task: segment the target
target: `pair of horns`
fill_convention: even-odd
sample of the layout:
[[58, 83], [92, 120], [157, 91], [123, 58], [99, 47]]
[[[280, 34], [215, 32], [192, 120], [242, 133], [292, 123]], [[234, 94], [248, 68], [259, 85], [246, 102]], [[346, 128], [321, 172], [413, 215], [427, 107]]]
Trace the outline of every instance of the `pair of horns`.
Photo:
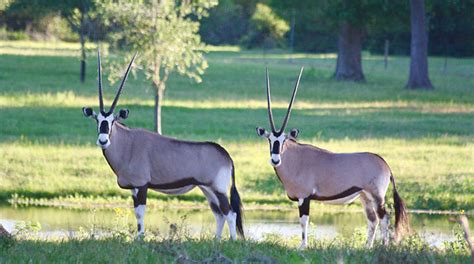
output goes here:
[[[128, 66], [124, 76], [119, 87], [113, 102], [110, 109], [108, 113], [109, 114], [113, 113], [116, 106], [121, 93], [130, 71], [132, 65], [137, 55], [137, 53], [135, 53], [131, 61]], [[103, 102], [102, 82], [101, 65], [101, 61], [100, 50], [98, 50], [98, 70], [99, 100], [99, 106], [101, 113], [105, 113]]]
[[272, 111], [271, 104], [270, 80], [269, 77], [268, 68], [266, 68], [266, 73], [267, 99], [268, 111], [269, 119], [272, 131], [272, 132], [279, 133], [283, 132], [286, 128], [288, 122], [292, 107], [297, 91], [300, 81], [304, 67], [301, 67], [301, 69], [294, 88], [287, 112], [282, 125], [279, 131], [278, 132], [275, 128]]

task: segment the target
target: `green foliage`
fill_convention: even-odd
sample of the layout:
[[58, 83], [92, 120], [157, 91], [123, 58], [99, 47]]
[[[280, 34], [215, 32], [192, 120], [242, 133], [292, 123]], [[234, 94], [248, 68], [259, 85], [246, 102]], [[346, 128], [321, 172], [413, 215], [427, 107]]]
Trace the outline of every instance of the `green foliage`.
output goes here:
[[[183, 1], [179, 2], [171, 1], [154, 1], [136, 1], [132, 2], [122, 1], [104, 1], [99, 4], [100, 9], [109, 22], [121, 26], [118, 31], [113, 32], [113, 38], [116, 43], [120, 41], [125, 42], [128, 48], [140, 53], [135, 62], [144, 72], [146, 77], [157, 90], [164, 90], [170, 74], [176, 72], [201, 83], [201, 76], [208, 65], [202, 53], [204, 46], [201, 42], [198, 34], [199, 22], [191, 17], [199, 19], [207, 14], [207, 10], [218, 3], [214, 0], [192, 1]], [[114, 68], [123, 67], [121, 63], [115, 64]], [[114, 70], [114, 72], [121, 75], [122, 71]]]
[[37, 235], [40, 230], [41, 232], [42, 227], [40, 223], [38, 222], [27, 222], [21, 221], [23, 222], [18, 222], [15, 226], [14, 230], [13, 235], [16, 238], [22, 238], [24, 239], [33, 236]]
[[221, 0], [218, 5], [209, 11], [209, 16], [202, 19], [201, 26], [199, 32], [203, 42], [213, 45], [236, 45], [240, 44], [241, 38], [248, 33], [250, 22], [250, 16], [246, 11], [244, 6], [233, 0]]
[[455, 240], [453, 241], [446, 241], [443, 243], [446, 250], [448, 252], [452, 254], [465, 254], [469, 252], [470, 252], [469, 246], [467, 242], [464, 237], [464, 232], [461, 226], [456, 224], [453, 229], [454, 237], [455, 235]]
[[30, 38], [30, 37], [26, 32], [20, 31], [8, 31], [5, 27], [1, 27], [0, 30], [0, 40], [29, 40]]
[[287, 22], [275, 14], [270, 7], [261, 3], [257, 3], [255, 11], [251, 18], [251, 28], [250, 32], [246, 38], [242, 42], [248, 47], [262, 47], [266, 48], [281, 47], [284, 43], [284, 36], [289, 30], [289, 26]]

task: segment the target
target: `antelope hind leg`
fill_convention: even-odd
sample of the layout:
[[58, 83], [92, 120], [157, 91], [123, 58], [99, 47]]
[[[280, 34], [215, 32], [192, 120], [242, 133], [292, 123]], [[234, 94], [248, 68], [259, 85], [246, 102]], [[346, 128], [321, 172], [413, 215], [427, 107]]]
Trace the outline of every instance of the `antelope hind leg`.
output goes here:
[[373, 245], [375, 238], [376, 229], [378, 225], [378, 219], [375, 211], [373, 206], [374, 204], [371, 195], [364, 192], [362, 192], [360, 198], [362, 203], [364, 207], [365, 214], [366, 214], [368, 226], [367, 231], [367, 240], [366, 247], [370, 249]]
[[205, 195], [207, 199], [211, 209], [215, 217], [216, 221], [216, 233], [215, 235], [217, 240], [220, 240], [222, 235], [223, 228], [225, 223], [225, 218], [221, 211], [220, 207], [219, 206], [219, 202], [216, 196], [212, 190], [208, 187], [204, 186], [199, 186], [199, 187]]

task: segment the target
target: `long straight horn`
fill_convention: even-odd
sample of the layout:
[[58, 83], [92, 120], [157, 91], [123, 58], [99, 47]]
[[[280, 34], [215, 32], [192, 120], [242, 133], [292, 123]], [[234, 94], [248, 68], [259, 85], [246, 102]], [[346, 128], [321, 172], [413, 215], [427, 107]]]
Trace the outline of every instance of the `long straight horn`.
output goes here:
[[103, 98], [102, 85], [101, 65], [101, 60], [100, 49], [98, 49], [98, 83], [99, 101], [99, 108], [100, 112], [104, 112]]
[[133, 57], [127, 68], [127, 69], [121, 83], [119, 87], [116, 95], [111, 107], [109, 111], [109, 113], [113, 113], [119, 98], [124, 85], [126, 81], [130, 71], [132, 65], [137, 55], [137, 52], [136, 52]]
[[293, 103], [295, 98], [300, 81], [304, 67], [301, 68], [301, 69], [293, 91], [292, 97], [288, 107], [287, 113], [283, 122], [282, 126], [279, 131], [279, 132], [283, 132], [286, 128], [288, 121], [292, 108]]
[[271, 104], [271, 99], [270, 86], [270, 82], [269, 77], [268, 68], [266, 68], [266, 84], [267, 90], [266, 88], [267, 94], [267, 108], [269, 117], [269, 121], [271, 126], [272, 132], [276, 132], [276, 131], [273, 118]]

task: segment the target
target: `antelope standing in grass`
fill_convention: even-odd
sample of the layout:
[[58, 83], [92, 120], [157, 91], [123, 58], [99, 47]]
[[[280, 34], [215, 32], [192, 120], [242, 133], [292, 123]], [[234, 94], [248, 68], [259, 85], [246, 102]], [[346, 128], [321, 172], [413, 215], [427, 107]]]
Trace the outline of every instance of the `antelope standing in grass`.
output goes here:
[[[138, 236], [144, 235], [144, 219], [146, 204], [147, 190], [150, 189], [167, 194], [183, 194], [198, 186], [206, 196], [217, 223], [216, 237], [220, 239], [225, 222], [228, 222], [231, 239], [236, 239], [236, 230], [243, 237], [241, 201], [235, 185], [234, 166], [233, 161], [227, 151], [218, 144], [210, 142], [195, 142], [178, 140], [142, 129], [131, 129], [117, 121], [128, 118], [129, 109], [121, 109], [117, 114], [113, 114], [117, 103], [136, 55], [132, 59], [125, 73], [111, 107], [107, 113], [104, 108], [102, 90], [100, 51], [98, 57], [99, 114], [97, 114], [90, 108], [83, 108], [83, 114], [96, 120], [98, 133], [97, 145], [102, 149], [104, 157], [117, 177], [117, 182], [120, 188], [131, 189], [138, 229]], [[226, 192], [231, 184], [230, 195], [230, 204]]]
[[383, 158], [376, 154], [366, 152], [356, 153], [335, 153], [310, 145], [297, 143], [296, 139], [299, 133], [299, 129], [292, 129], [287, 135], [285, 131], [299, 84], [303, 69], [302, 67], [294, 88], [285, 118], [280, 129], [276, 130], [274, 123], [271, 106], [270, 82], [267, 68], [266, 73], [266, 85], [268, 114], [271, 128], [271, 133], [262, 128], [257, 126], [257, 134], [261, 137], [267, 138], [270, 144], [270, 162], [283, 185], [289, 198], [294, 201], [298, 201], [300, 221], [302, 229], [302, 239], [301, 248], [306, 247], [308, 239], [307, 232], [309, 218], [310, 200], [315, 200], [331, 204], [349, 204], [359, 197], [364, 207], [368, 222], [367, 246], [372, 247], [374, 241], [376, 228], [380, 219], [381, 229], [384, 245], [389, 243], [389, 216], [385, 209], [385, 195], [390, 181], [393, 186], [393, 195], [395, 211], [395, 237], [399, 239], [408, 226], [408, 220], [404, 203], [397, 192], [393, 175], [389, 167]]

